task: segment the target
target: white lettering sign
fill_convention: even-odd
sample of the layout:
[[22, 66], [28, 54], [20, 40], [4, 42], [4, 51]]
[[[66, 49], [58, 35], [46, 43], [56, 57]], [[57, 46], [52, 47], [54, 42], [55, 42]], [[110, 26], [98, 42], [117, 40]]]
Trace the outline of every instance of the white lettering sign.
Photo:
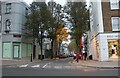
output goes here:
[[107, 38], [111, 39], [113, 39], [111, 38], [120, 39], [120, 35], [107, 35]]

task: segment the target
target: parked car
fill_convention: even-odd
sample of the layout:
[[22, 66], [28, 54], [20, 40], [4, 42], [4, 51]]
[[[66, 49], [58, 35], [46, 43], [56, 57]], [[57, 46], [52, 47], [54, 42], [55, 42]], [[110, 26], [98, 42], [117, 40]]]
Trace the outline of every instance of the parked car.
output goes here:
[[68, 57], [64, 54], [59, 54], [58, 57], [58, 58], [62, 59], [60, 58], [66, 58]]
[[76, 59], [78, 55], [79, 60], [80, 59], [82, 59], [83, 55], [79, 53], [74, 53], [73, 55], [73, 59]]

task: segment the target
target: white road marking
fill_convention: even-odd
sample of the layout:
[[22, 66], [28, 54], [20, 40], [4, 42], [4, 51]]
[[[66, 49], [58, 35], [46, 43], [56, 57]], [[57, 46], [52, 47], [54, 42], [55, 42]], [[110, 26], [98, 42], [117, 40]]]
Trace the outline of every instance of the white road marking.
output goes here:
[[25, 65], [21, 65], [18, 67], [27, 67], [29, 65], [27, 64]]
[[30, 66], [34, 68], [36, 67], [40, 67], [39, 63], [38, 65]]
[[51, 63], [48, 63], [46, 64], [41, 68], [44, 68], [49, 64]]
[[89, 72], [96, 71], [98, 69], [92, 69], [94, 68], [90, 69], [92, 68], [89, 69], [88, 67], [87, 69], [83, 69], [84, 71]]
[[62, 69], [62, 66], [54, 66], [55, 69]]
[[117, 69], [98, 69], [101, 70], [119, 70]]
[[69, 69], [73, 68], [71, 67], [73, 66], [64, 66], [64, 68]]
[[7, 66], [10, 67], [16, 67], [14, 66]]

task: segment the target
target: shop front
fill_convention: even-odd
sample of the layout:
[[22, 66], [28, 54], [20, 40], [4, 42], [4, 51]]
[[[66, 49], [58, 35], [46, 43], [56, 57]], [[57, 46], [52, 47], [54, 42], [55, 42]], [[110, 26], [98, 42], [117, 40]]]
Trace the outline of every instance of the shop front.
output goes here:
[[100, 34], [100, 53], [99, 57], [100, 55], [100, 60], [103, 61], [107, 61], [112, 59], [116, 59], [120, 58], [120, 34], [118, 33], [108, 33], [106, 34]]
[[2, 57], [3, 59], [7, 59], [11, 60], [14, 59], [18, 59], [27, 58], [28, 57], [29, 59], [32, 52], [32, 44], [31, 43], [27, 43], [13, 42], [3, 42], [2, 44], [3, 48], [2, 53]]

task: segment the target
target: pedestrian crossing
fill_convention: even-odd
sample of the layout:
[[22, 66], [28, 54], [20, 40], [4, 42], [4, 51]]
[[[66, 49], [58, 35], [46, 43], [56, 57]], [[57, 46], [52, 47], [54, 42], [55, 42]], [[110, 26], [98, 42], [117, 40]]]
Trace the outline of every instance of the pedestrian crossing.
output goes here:
[[29, 65], [27, 64], [23, 65], [18, 66], [20, 67], [27, 67]]
[[39, 65], [35, 65], [33, 66], [30, 67], [36, 68], [41, 66]]
[[64, 64], [50, 63], [44, 63], [36, 64], [38, 63], [34, 64], [28, 64], [16, 65], [6, 66], [6, 68], [14, 68], [27, 69], [32, 69], [39, 70], [39, 69], [43, 70], [47, 70], [51, 69], [54, 70], [52, 69], [59, 70], [78, 70], [86, 72], [93, 72], [98, 70], [103, 71], [108, 70], [112, 71], [113, 70], [118, 70], [116, 69], [102, 69], [94, 68], [86, 67], [78, 65], [74, 65]]
[[61, 64], [63, 65], [57, 64], [45, 63], [47, 64], [25, 64], [19, 65], [7, 66], [7, 68], [28, 68], [41, 69], [81, 69], [86, 68], [88, 67], [77, 66], [67, 65]]
[[24, 68], [22, 69], [27, 68], [40, 69], [58, 69], [56, 70], [68, 69], [75, 70], [73, 69], [77, 70], [81, 70], [87, 72], [99, 70], [101, 71], [108, 70], [119, 70], [117, 69], [101, 69], [103, 68], [99, 69], [101, 68], [97, 69], [99, 68], [94, 68], [86, 67], [78, 65], [73, 65], [65, 64], [53, 63], [49, 62], [51, 63], [42, 63], [38, 64], [40, 63], [32, 64], [28, 64], [14, 65], [10, 65], [5, 67], [8, 68]]

